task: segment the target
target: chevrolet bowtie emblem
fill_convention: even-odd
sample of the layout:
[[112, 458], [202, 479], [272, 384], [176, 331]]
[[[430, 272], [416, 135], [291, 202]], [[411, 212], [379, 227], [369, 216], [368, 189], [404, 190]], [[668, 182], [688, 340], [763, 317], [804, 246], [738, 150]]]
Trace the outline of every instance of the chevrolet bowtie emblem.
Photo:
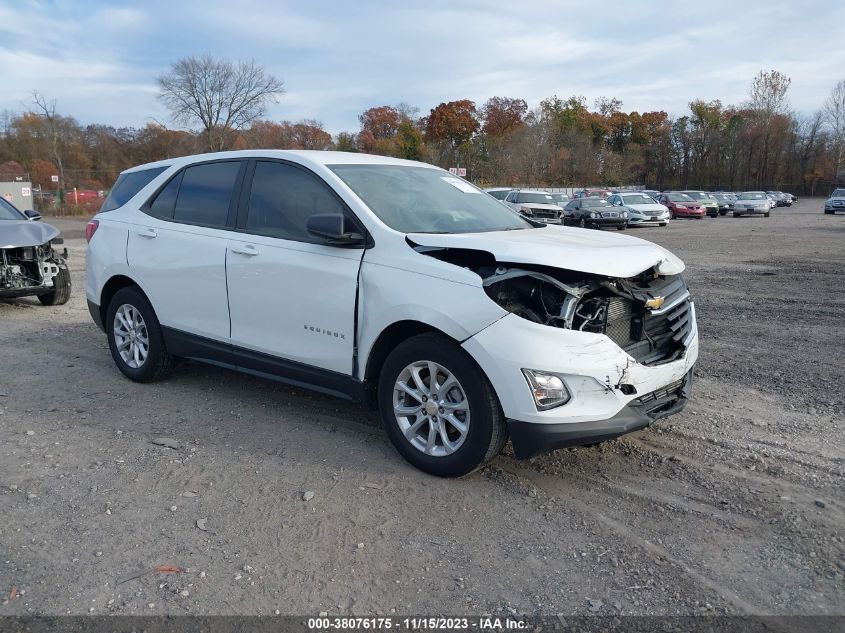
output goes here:
[[646, 307], [652, 310], [658, 310], [664, 305], [665, 301], [664, 297], [660, 296], [657, 296], [645, 302]]

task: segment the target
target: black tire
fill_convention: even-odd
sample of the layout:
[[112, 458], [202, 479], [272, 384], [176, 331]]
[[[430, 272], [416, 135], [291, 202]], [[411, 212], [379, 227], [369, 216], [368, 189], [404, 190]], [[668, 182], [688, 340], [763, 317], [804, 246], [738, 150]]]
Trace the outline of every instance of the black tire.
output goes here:
[[766, 212], [764, 215], [764, 217], [770, 217], [770, 212]]
[[825, 210], [824, 212], [825, 214], [829, 214], [833, 215], [835, 213], [832, 211]]
[[579, 226], [582, 228], [587, 228], [586, 221], [584, 216], [581, 216], [580, 219]]
[[58, 273], [53, 279], [54, 289], [47, 293], [38, 296], [39, 301], [46, 306], [53, 306], [66, 304], [70, 297], [72, 284], [69, 270], [66, 268], [60, 268]]
[[660, 223], [659, 227], [666, 227], [668, 223], [666, 222]]
[[727, 211], [725, 210], [720, 210], [719, 213], [720, 216], [725, 216], [727, 213]]
[[735, 212], [733, 214], [734, 219], [735, 218], [741, 217], [741, 214], [739, 214]]
[[618, 228], [616, 229], [620, 231], [626, 230], [627, 227], [624, 225], [616, 227]]
[[[162, 334], [160, 325], [152, 307], [142, 291], [136, 286], [128, 286], [117, 291], [108, 306], [104, 326], [106, 330], [109, 347], [113, 360], [123, 374], [133, 381], [143, 383], [161, 380], [171, 373], [175, 359], [167, 352]], [[148, 342], [148, 354], [139, 367], [131, 367], [119, 354], [115, 337], [115, 316], [119, 308], [125, 304], [137, 309], [144, 321]]]
[[[401, 343], [389, 354], [380, 372], [378, 391], [378, 402], [382, 420], [388, 436], [399, 453], [410, 463], [424, 472], [441, 477], [460, 477], [470, 473], [494, 459], [501, 451], [508, 437], [504, 415], [497, 397], [488, 379], [474, 361], [453, 340], [434, 333], [415, 336]], [[470, 421], [464, 441], [453, 453], [440, 456], [429, 455], [417, 448], [403, 435], [393, 408], [394, 387], [404, 369], [413, 363], [421, 361], [432, 361], [451, 372], [463, 388], [469, 407]], [[425, 422], [422, 428], [429, 428]]]

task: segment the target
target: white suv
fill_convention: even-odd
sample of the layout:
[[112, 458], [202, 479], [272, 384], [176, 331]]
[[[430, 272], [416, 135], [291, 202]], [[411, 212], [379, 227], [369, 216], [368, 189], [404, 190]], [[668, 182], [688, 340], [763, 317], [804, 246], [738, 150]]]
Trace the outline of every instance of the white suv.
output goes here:
[[390, 439], [408, 462], [440, 476], [462, 476], [496, 457], [510, 435], [517, 458], [556, 448], [600, 442], [649, 425], [654, 420], [682, 409], [688, 397], [698, 341], [693, 305], [682, 277], [683, 262], [662, 248], [640, 239], [548, 225], [519, 215], [465, 181], [430, 165], [384, 157], [326, 151], [234, 151], [173, 159], [129, 169], [120, 176], [99, 214], [88, 224], [87, 297], [92, 318], [106, 332], [113, 360], [128, 378], [144, 382], [164, 378], [177, 358], [192, 358], [377, 405]]

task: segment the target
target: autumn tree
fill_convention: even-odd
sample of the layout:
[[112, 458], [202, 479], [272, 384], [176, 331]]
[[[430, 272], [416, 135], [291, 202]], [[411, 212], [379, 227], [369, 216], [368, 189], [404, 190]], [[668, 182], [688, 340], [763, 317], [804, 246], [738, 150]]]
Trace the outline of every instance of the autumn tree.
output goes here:
[[175, 62], [168, 72], [158, 77], [159, 97], [169, 109], [174, 120], [189, 127], [199, 124], [204, 134], [206, 149], [216, 151], [224, 149], [232, 142], [234, 130], [241, 129], [263, 116], [268, 102], [275, 102], [284, 93], [283, 82], [269, 73], [254, 60], [237, 62], [215, 59], [208, 55], [197, 57], [188, 57]]
[[425, 138], [438, 146], [441, 159], [447, 158], [452, 161], [458, 161], [459, 148], [470, 141], [473, 135], [480, 128], [479, 114], [473, 101], [464, 99], [440, 104], [431, 110], [429, 115], [424, 119]]
[[484, 122], [482, 128], [483, 133], [489, 137], [501, 137], [513, 132], [522, 126], [528, 110], [527, 104], [523, 99], [502, 97], [492, 97], [485, 102], [481, 110]]

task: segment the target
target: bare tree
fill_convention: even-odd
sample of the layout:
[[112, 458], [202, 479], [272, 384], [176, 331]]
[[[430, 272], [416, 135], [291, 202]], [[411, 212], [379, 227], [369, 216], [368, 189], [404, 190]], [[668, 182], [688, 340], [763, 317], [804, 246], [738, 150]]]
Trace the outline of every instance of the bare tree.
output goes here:
[[835, 163], [834, 168], [834, 182], [838, 182], [841, 172], [845, 167], [845, 79], [838, 82], [825, 102], [823, 108], [824, 116], [828, 125], [831, 130], [834, 146]]
[[62, 157], [62, 145], [60, 141], [60, 130], [61, 118], [56, 112], [56, 99], [49, 100], [42, 94], [37, 92], [33, 92], [32, 97], [32, 104], [35, 108], [39, 116], [43, 118], [47, 125], [47, 129], [50, 152], [52, 159], [54, 160], [59, 172], [59, 183], [58, 187], [59, 191], [64, 191], [64, 167]]
[[766, 71], [761, 70], [753, 80], [751, 85], [749, 106], [757, 119], [763, 142], [762, 150], [759, 156], [759, 164], [757, 176], [757, 185], [762, 188], [767, 182], [770, 159], [770, 146], [772, 142], [772, 132], [773, 122], [776, 116], [784, 114], [789, 106], [786, 97], [792, 79], [776, 70]]
[[166, 104], [175, 122], [189, 126], [201, 124], [208, 150], [215, 151], [225, 149], [231, 140], [231, 132], [259, 119], [264, 114], [267, 102], [275, 102], [284, 93], [283, 82], [265, 71], [264, 67], [253, 60], [233, 63], [227, 60], [217, 60], [208, 55], [198, 57], [188, 57], [175, 62], [168, 73], [159, 76], [160, 99]]

